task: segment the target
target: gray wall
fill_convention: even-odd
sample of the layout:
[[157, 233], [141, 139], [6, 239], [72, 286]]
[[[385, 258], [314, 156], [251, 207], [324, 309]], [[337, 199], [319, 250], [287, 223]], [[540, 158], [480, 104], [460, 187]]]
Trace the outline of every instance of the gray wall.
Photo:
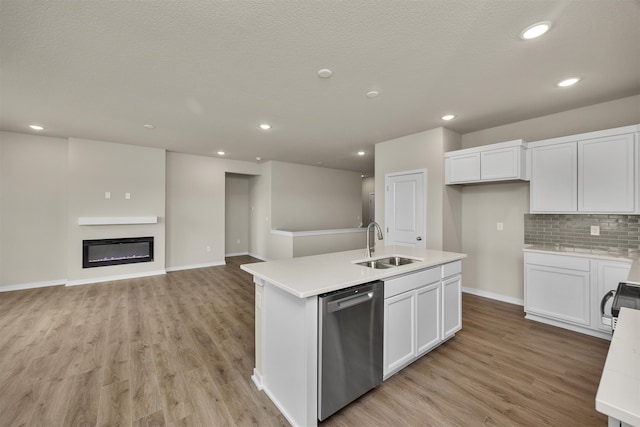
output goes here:
[[249, 250], [250, 223], [249, 216], [250, 207], [249, 192], [249, 186], [250, 176], [234, 174], [227, 174], [225, 186], [225, 252], [226, 256], [244, 254], [248, 254]]
[[[516, 182], [461, 186], [462, 194], [462, 251], [470, 256], [463, 262], [464, 288], [492, 295], [514, 302], [521, 302], [523, 298], [523, 263], [522, 248], [524, 244], [524, 214], [529, 212], [529, 182]], [[538, 140], [640, 123], [640, 96], [634, 96], [519, 122], [462, 135], [462, 149], [521, 138], [531, 142]], [[497, 222], [504, 222], [504, 231], [496, 231]]]
[[28, 283], [33, 284], [65, 283], [66, 275], [67, 225], [67, 139], [4, 132], [0, 132], [0, 288]]
[[[68, 240], [67, 249], [67, 280], [73, 282], [115, 276], [162, 272], [165, 268], [165, 149], [160, 149], [98, 141], [69, 138], [68, 145], [68, 212], [67, 221]], [[138, 263], [86, 269], [82, 269], [82, 241], [86, 239], [98, 239], [154, 236], [154, 262]], [[156, 224], [109, 225], [85, 226], [78, 225], [78, 217], [100, 217], [103, 216], [127, 217], [144, 216], [157, 216], [159, 220]], [[107, 190], [112, 194], [110, 199], [104, 198]], [[130, 193], [130, 199], [125, 198], [126, 192]]]
[[385, 228], [385, 174], [427, 168], [427, 207], [426, 232], [427, 248], [434, 249], [441, 249], [446, 248], [452, 250], [459, 247], [459, 220], [451, 213], [452, 207], [455, 211], [459, 205], [459, 196], [456, 189], [446, 195], [444, 181], [444, 155], [445, 149], [459, 146], [459, 136], [452, 131], [442, 128], [427, 131], [379, 143], [375, 147], [375, 170], [376, 218], [381, 227]]

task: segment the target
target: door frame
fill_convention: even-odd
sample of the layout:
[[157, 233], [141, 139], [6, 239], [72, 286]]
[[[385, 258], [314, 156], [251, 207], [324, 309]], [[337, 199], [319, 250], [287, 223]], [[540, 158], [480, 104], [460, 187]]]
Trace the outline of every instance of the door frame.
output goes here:
[[387, 224], [388, 218], [391, 218], [391, 205], [389, 202], [388, 194], [390, 178], [393, 178], [399, 176], [415, 174], [422, 174], [423, 196], [423, 217], [424, 235], [423, 240], [425, 249], [427, 246], [428, 237], [427, 228], [427, 175], [428, 171], [426, 167], [421, 169], [419, 169], [397, 172], [385, 173], [385, 184], [384, 188], [385, 202], [385, 221], [384, 225], [385, 229], [385, 246], [390, 245], [388, 237], [389, 232], [389, 228]]

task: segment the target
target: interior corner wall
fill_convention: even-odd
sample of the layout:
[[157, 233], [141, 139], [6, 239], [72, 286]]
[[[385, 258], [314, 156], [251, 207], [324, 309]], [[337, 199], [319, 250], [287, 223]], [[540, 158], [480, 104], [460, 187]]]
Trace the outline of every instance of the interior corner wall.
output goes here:
[[[524, 293], [523, 275], [524, 213], [529, 213], [529, 182], [512, 182], [459, 186], [462, 192], [462, 252], [469, 254], [463, 263], [463, 286], [481, 293], [491, 294], [515, 302], [522, 302]], [[558, 113], [462, 135], [462, 148], [466, 148], [517, 139], [524, 139], [530, 142], [538, 140], [640, 123], [640, 95]], [[497, 222], [503, 222], [504, 231], [496, 231]]]
[[[139, 275], [163, 273], [165, 269], [165, 150], [117, 143], [69, 138], [68, 143], [68, 186], [69, 192], [67, 226], [68, 233], [67, 258], [67, 280], [72, 284]], [[88, 239], [103, 239], [154, 236], [154, 258], [153, 262], [126, 264], [93, 268], [82, 268], [82, 241]], [[78, 224], [78, 217], [106, 217], [158, 216], [158, 224], [95, 225], [83, 226]], [[110, 192], [110, 198], [105, 197], [105, 192]], [[126, 198], [125, 193], [130, 193], [130, 199]]]
[[443, 232], [444, 228], [443, 219], [444, 169], [445, 128], [434, 129], [375, 144], [375, 180], [376, 206], [375, 213], [377, 222], [384, 230], [385, 226], [385, 174], [399, 172], [422, 169], [427, 168], [427, 207], [426, 232], [427, 248], [443, 250]]
[[375, 193], [375, 177], [367, 177], [362, 179], [362, 222], [363, 226], [368, 225], [371, 221], [369, 210], [369, 198], [371, 193]]
[[0, 132], [0, 288], [10, 289], [24, 286], [31, 287], [46, 284], [63, 284], [66, 278], [67, 211], [67, 139], [7, 132]]
[[250, 220], [249, 219], [249, 181], [251, 177], [246, 175], [232, 174], [227, 173], [225, 183], [225, 256], [235, 255], [248, 254], [249, 250]]
[[[454, 252], [462, 252], [462, 189], [457, 186], [445, 185], [443, 195], [443, 250]], [[453, 151], [461, 148], [461, 135], [445, 128], [443, 132], [444, 148], [444, 152]]]

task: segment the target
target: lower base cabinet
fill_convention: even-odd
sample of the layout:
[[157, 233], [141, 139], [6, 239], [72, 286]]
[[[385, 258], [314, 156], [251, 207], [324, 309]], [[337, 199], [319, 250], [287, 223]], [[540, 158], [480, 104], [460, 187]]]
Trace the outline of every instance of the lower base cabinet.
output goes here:
[[387, 378], [455, 334], [461, 327], [461, 261], [443, 265], [385, 281], [384, 324], [383, 379]]
[[541, 321], [569, 329], [605, 338], [610, 337], [611, 329], [610, 325], [603, 323], [600, 311], [600, 303], [604, 295], [611, 289], [616, 289], [619, 282], [626, 281], [632, 262], [624, 260], [620, 261], [579, 256], [532, 252], [525, 252], [525, 311], [529, 319]]

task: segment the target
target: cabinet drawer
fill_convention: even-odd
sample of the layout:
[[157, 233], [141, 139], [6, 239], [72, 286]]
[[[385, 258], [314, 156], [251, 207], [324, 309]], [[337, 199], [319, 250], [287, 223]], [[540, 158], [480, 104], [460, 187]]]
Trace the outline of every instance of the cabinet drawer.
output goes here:
[[456, 274], [460, 274], [461, 272], [461, 261], [456, 261], [443, 265], [442, 268], [442, 276], [443, 278], [455, 275]]
[[417, 288], [440, 280], [441, 276], [440, 267], [434, 267], [425, 270], [421, 270], [417, 272], [411, 273], [395, 278], [388, 280], [384, 280], [384, 297], [385, 299]]
[[525, 259], [527, 264], [534, 264], [538, 265], [583, 271], [590, 271], [590, 260], [586, 258], [571, 256], [556, 255], [537, 253], [526, 253]]

